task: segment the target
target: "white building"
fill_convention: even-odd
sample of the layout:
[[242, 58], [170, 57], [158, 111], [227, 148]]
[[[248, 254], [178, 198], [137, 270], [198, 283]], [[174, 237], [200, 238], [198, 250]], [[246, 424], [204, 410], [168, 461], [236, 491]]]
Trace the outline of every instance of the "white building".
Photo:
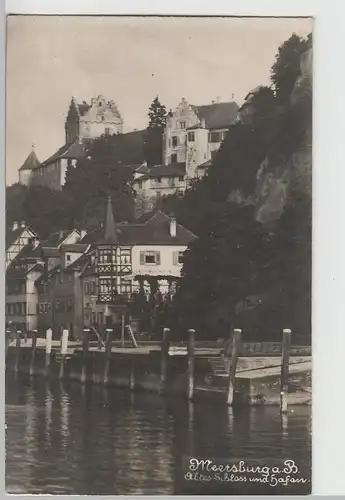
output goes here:
[[214, 102], [209, 105], [197, 106], [189, 104], [183, 97], [176, 109], [168, 115], [164, 135], [164, 165], [179, 163], [185, 163], [186, 167], [186, 176], [188, 180], [199, 176], [198, 167], [206, 162], [212, 160], [212, 156], [219, 148], [227, 133], [230, 126], [236, 121], [237, 117], [238, 105], [234, 102]]
[[39, 185], [46, 186], [54, 190], [60, 190], [65, 183], [67, 170], [69, 166], [74, 166], [80, 158], [84, 158], [86, 153], [85, 144], [89, 141], [97, 138], [103, 135], [122, 133], [123, 129], [123, 120], [117, 107], [114, 101], [107, 101], [102, 95], [91, 99], [91, 104], [84, 101], [80, 104], [72, 97], [67, 114], [65, 124], [65, 131], [66, 143], [44, 162], [40, 163], [33, 151], [30, 154], [25, 162], [19, 170], [19, 183], [26, 185]]

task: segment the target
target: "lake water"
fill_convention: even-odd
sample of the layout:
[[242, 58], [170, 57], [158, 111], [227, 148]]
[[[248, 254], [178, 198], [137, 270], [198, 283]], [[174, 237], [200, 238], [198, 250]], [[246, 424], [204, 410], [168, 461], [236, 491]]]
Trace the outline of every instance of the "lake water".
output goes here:
[[[182, 399], [164, 399], [154, 394], [131, 394], [127, 392], [95, 386], [84, 387], [79, 384], [46, 383], [43, 379], [16, 378], [9, 376], [6, 381], [6, 489], [7, 493], [52, 494], [209, 494], [310, 493], [311, 443], [311, 408], [295, 408], [282, 419], [277, 408], [254, 408], [237, 411], [215, 403], [189, 403]], [[299, 469], [298, 476], [304, 481], [285, 485], [270, 477], [270, 483], [252, 483], [249, 479], [244, 482], [233, 478], [244, 474], [233, 475], [206, 473], [195, 474], [189, 467], [189, 457], [208, 459], [218, 464], [256, 464], [269, 467], [270, 476], [274, 466], [282, 467], [284, 460], [293, 460]]]

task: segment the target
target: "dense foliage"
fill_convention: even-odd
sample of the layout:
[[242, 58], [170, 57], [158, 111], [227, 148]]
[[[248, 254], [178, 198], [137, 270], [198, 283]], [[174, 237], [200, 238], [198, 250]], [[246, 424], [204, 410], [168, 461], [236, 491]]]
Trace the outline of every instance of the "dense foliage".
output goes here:
[[167, 114], [165, 106], [160, 103], [158, 96], [156, 96], [149, 109], [149, 122], [145, 136], [145, 156], [148, 166], [152, 166], [162, 164], [163, 150], [163, 136], [166, 120], [166, 116]]
[[265, 175], [293, 167], [288, 162], [301, 145], [311, 125], [311, 95], [304, 95], [295, 103], [291, 105], [290, 97], [300, 72], [300, 56], [306, 45], [305, 40], [293, 35], [279, 50], [272, 68], [273, 89], [258, 87], [251, 99], [251, 117], [233, 125], [215, 158], [207, 176], [193, 184], [183, 199], [173, 196], [159, 200], [159, 207], [168, 213], [174, 212], [181, 223], [196, 233], [198, 238], [186, 254], [183, 275], [174, 304], [174, 316], [183, 329], [192, 326], [198, 330], [200, 336], [215, 337], [226, 335], [233, 326], [242, 327], [245, 338], [280, 339], [282, 327], [291, 327], [294, 334], [310, 335], [311, 285], [311, 199], [303, 194], [290, 183], [282, 216], [263, 224], [255, 219], [260, 199], [257, 192], [261, 165], [265, 164]]

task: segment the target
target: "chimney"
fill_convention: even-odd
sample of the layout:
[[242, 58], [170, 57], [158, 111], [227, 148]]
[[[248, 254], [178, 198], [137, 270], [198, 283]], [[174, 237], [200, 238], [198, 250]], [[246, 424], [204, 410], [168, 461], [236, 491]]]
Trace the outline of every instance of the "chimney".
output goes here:
[[177, 228], [177, 224], [175, 216], [171, 216], [170, 221], [170, 236], [172, 237], [176, 237]]
[[36, 237], [34, 237], [32, 241], [32, 244], [33, 248], [37, 248], [40, 243], [39, 239]]
[[26, 226], [26, 225], [25, 221], [22, 221], [21, 224], [21, 228], [23, 228], [23, 230]]
[[80, 240], [84, 238], [86, 236], [87, 232], [85, 229], [81, 229], [80, 232]]
[[202, 118], [201, 121], [201, 126], [202, 128], [206, 128], [206, 125], [205, 118]]
[[18, 228], [18, 223], [19, 222], [15, 221], [13, 223], [13, 231], [16, 231]]
[[218, 96], [217, 95], [216, 102], [218, 104], [219, 104], [221, 100], [222, 99]]

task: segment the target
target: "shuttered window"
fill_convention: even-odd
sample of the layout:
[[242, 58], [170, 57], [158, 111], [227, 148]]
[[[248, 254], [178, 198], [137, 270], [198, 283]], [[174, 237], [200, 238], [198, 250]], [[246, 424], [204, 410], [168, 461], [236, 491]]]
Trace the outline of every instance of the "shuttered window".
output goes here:
[[177, 252], [173, 252], [173, 265], [182, 265], [183, 263], [184, 252], [180, 251], [175, 251]]
[[160, 252], [156, 251], [142, 251], [144, 252], [140, 252], [140, 264], [143, 265], [160, 265]]

